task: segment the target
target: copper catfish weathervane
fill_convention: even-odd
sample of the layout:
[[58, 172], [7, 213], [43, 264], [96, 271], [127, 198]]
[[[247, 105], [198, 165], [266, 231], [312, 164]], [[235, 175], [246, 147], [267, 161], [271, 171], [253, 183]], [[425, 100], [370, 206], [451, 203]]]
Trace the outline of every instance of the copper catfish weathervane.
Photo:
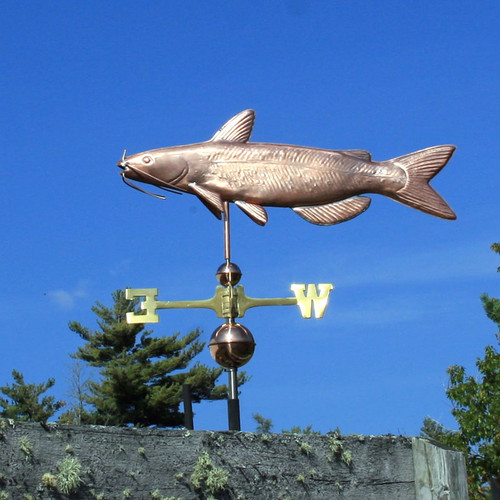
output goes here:
[[[370, 153], [362, 150], [337, 151], [268, 143], [248, 143], [255, 120], [255, 111], [245, 110], [231, 119], [208, 142], [152, 150], [126, 157], [126, 150], [118, 164], [124, 182], [138, 190], [159, 198], [166, 198], [146, 191], [131, 181], [137, 181], [151, 184], [171, 192], [195, 194], [224, 225], [224, 263], [217, 269], [216, 276], [220, 284], [211, 299], [179, 301], [159, 301], [157, 288], [126, 289], [126, 297], [131, 300], [142, 296], [139, 313], [127, 312], [127, 323], [155, 323], [159, 321], [157, 309], [209, 308], [226, 321], [213, 332], [209, 344], [210, 352], [214, 360], [229, 371], [228, 416], [229, 430], [240, 430], [237, 369], [247, 363], [254, 353], [255, 342], [250, 330], [234, 320], [243, 317], [250, 307], [298, 305], [303, 318], [311, 318], [313, 309], [316, 318], [322, 318], [333, 287], [332, 283], [290, 285], [295, 297], [277, 298], [249, 298], [239, 283], [242, 275], [240, 268], [231, 260], [229, 203], [234, 203], [258, 224], [263, 225], [269, 220], [264, 206], [289, 207], [309, 222], [320, 225], [330, 225], [346, 221], [364, 212], [370, 204], [370, 198], [361, 195], [365, 193], [381, 194], [427, 213], [447, 219], [456, 219], [454, 212], [428, 183], [446, 164], [455, 150], [453, 145], [436, 146], [390, 160], [379, 162], [372, 161]], [[192, 413], [185, 399], [185, 416]], [[186, 427], [193, 428], [192, 419], [187, 418]]]
[[321, 225], [332, 225], [354, 218], [367, 210], [371, 200], [361, 194], [372, 193], [381, 194], [429, 214], [446, 219], [455, 219], [456, 215], [441, 196], [429, 185], [429, 181], [445, 166], [456, 148], [451, 145], [435, 146], [386, 161], [373, 161], [369, 152], [362, 150], [330, 150], [270, 143], [249, 143], [255, 119], [254, 110], [245, 110], [232, 118], [207, 142], [157, 149], [129, 156], [124, 152], [118, 166], [122, 168], [121, 176], [128, 185], [159, 198], [163, 196], [150, 193], [133, 184], [132, 180], [150, 184], [172, 192], [194, 194], [220, 219], [225, 210], [225, 202], [233, 202], [255, 222], [263, 226], [269, 220], [264, 206], [291, 208], [310, 223]]

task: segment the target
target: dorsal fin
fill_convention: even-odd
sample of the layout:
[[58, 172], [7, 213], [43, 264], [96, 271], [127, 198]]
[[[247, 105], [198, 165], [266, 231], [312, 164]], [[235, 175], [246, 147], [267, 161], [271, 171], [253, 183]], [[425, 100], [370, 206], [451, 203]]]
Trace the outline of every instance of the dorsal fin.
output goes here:
[[348, 150], [344, 150], [338, 151], [345, 154], [346, 154], [350, 156], [353, 156], [362, 160], [367, 161], [372, 161], [372, 157], [370, 152], [363, 150], [355, 149], [352, 149]]
[[248, 142], [250, 138], [255, 120], [255, 111], [249, 109], [239, 113], [226, 122], [215, 134], [210, 141], [244, 142]]

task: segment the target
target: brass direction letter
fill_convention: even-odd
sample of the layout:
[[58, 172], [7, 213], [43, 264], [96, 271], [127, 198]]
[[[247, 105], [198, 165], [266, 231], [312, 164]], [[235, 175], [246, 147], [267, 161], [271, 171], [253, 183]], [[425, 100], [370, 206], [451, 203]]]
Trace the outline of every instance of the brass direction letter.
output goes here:
[[144, 323], [159, 323], [159, 317], [156, 313], [157, 303], [156, 298], [158, 294], [158, 288], [144, 289], [131, 289], [127, 288], [125, 291], [125, 296], [128, 301], [138, 297], [145, 297], [145, 300], [140, 303], [140, 309], [147, 312], [144, 314], [137, 314], [134, 312], [127, 312], [126, 317], [127, 324]]
[[312, 284], [307, 284], [307, 291], [305, 294], [306, 284], [292, 284], [291, 289], [294, 293], [297, 299], [297, 304], [299, 307], [303, 318], [309, 319], [312, 315], [312, 307], [314, 303], [315, 318], [317, 319], [322, 318], [329, 301], [329, 294], [334, 288], [333, 284], [326, 283], [322, 283], [317, 285], [319, 289], [319, 296], [317, 290], [316, 285]]

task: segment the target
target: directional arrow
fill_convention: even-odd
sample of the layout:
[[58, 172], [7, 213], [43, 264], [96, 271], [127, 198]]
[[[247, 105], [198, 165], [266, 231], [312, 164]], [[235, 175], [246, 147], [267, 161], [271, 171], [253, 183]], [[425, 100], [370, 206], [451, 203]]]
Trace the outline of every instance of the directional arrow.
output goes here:
[[231, 287], [216, 286], [215, 294], [211, 299], [176, 301], [157, 301], [158, 289], [154, 288], [133, 289], [127, 288], [125, 292], [128, 300], [144, 297], [140, 304], [141, 313], [128, 312], [126, 316], [127, 323], [159, 323], [159, 317], [155, 311], [159, 309], [179, 309], [200, 308], [211, 309], [221, 318], [243, 318], [248, 309], [256, 307], [271, 306], [298, 305], [302, 316], [308, 319], [312, 317], [312, 311], [314, 307], [315, 318], [322, 318], [329, 301], [330, 292], [334, 289], [333, 284], [323, 283], [317, 285], [311, 284], [292, 284], [291, 289], [296, 297], [278, 298], [253, 298], [246, 295], [242, 285]]

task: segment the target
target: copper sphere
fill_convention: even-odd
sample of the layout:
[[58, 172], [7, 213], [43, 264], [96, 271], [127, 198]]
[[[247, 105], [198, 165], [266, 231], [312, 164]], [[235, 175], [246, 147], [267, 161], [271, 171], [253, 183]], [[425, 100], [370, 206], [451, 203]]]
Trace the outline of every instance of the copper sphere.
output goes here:
[[235, 368], [243, 366], [252, 358], [255, 347], [255, 342], [252, 334], [247, 328], [238, 323], [225, 323], [217, 328], [212, 335], [209, 344], [210, 353], [213, 359], [220, 365], [226, 368]]
[[226, 262], [217, 268], [216, 276], [219, 282], [224, 286], [234, 286], [239, 283], [242, 273], [239, 267], [235, 264], [231, 262]]

